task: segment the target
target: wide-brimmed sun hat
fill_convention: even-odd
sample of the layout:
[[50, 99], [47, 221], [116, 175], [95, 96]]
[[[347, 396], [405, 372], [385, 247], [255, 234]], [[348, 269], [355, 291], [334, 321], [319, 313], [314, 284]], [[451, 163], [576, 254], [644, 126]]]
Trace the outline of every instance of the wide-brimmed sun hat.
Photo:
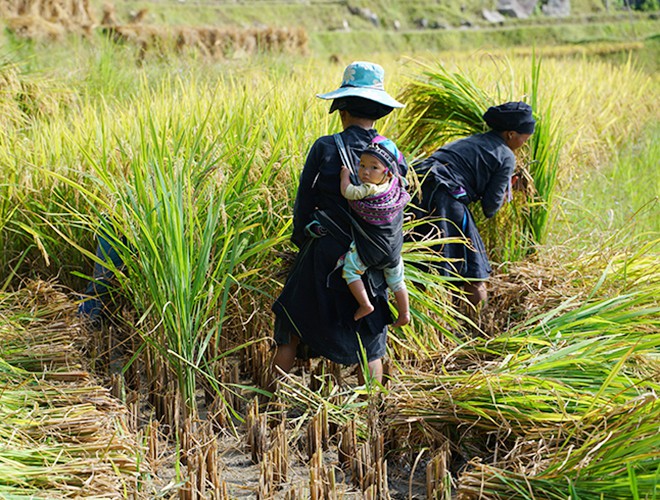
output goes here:
[[347, 66], [344, 72], [341, 86], [336, 90], [322, 94], [317, 94], [317, 97], [328, 100], [351, 96], [364, 98], [394, 108], [403, 108], [405, 105], [399, 102], [389, 95], [384, 89], [384, 69], [379, 65], [374, 63], [363, 61], [356, 61]]

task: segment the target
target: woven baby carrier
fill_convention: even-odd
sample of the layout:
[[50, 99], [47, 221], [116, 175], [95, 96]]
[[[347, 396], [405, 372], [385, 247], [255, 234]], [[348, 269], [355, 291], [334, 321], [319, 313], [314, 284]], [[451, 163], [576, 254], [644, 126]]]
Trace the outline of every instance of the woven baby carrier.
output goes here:
[[[384, 225], [392, 222], [404, 208], [411, 198], [404, 186], [399, 173], [395, 172], [388, 188], [385, 192], [366, 198], [359, 200], [348, 200], [349, 205], [355, 213], [368, 223], [376, 225]], [[359, 182], [358, 176], [356, 171], [340, 135], [334, 134], [334, 138], [338, 148], [342, 162], [350, 169], [352, 182]]]

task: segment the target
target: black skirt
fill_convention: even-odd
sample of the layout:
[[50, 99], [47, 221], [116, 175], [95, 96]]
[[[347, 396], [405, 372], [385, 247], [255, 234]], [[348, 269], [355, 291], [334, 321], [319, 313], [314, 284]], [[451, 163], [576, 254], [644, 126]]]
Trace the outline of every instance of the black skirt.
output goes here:
[[299, 337], [303, 343], [299, 352], [300, 357], [322, 356], [339, 364], [352, 365], [362, 361], [362, 347], [369, 362], [383, 357], [386, 352], [387, 327], [392, 321], [387, 299], [387, 287], [381, 270], [368, 270], [363, 277], [370, 299], [375, 308], [374, 312], [358, 321], [354, 321], [353, 316], [358, 306], [341, 274], [341, 268], [337, 266], [338, 260], [348, 249], [349, 241], [339, 241], [329, 234], [321, 238], [307, 240], [300, 250], [281, 293], [272, 306], [275, 317], [274, 339], [279, 344], [288, 344], [292, 335]]
[[[468, 206], [452, 196], [444, 186], [429, 182], [425, 182], [422, 187], [422, 199], [421, 206], [427, 210], [423, 214], [434, 220], [426, 225], [420, 227], [418, 231], [423, 234], [435, 233], [448, 238], [461, 238], [465, 242], [449, 243], [436, 246], [434, 250], [439, 251], [446, 260], [440, 264], [440, 269], [444, 275], [479, 281], [486, 280], [492, 271], [484, 244], [470, 210]], [[422, 213], [416, 211], [415, 216], [419, 217]]]

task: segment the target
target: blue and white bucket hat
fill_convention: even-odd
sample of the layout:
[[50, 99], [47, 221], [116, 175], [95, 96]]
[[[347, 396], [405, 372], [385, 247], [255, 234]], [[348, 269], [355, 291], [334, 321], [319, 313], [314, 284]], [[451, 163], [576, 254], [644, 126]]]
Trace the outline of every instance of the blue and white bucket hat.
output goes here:
[[356, 61], [347, 66], [344, 72], [342, 82], [340, 88], [331, 92], [321, 94], [317, 94], [317, 97], [328, 100], [351, 96], [356, 97], [361, 97], [394, 108], [403, 108], [405, 105], [399, 102], [389, 95], [384, 89], [384, 69], [379, 65], [374, 63], [363, 61]]

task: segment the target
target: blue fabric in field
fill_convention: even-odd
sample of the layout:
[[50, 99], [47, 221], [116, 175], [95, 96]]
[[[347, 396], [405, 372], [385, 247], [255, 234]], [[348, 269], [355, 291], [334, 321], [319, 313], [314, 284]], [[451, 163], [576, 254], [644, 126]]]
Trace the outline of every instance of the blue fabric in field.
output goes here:
[[[106, 309], [107, 303], [110, 299], [110, 293], [111, 281], [115, 275], [112, 269], [95, 261], [93, 275], [86, 288], [84, 294], [85, 299], [78, 305], [78, 314], [85, 318], [93, 326], [100, 326], [102, 320]], [[96, 256], [104, 262], [112, 262], [112, 268], [123, 268], [123, 262], [121, 258], [112, 246], [110, 242], [111, 238], [105, 233], [100, 233], [97, 240]]]

